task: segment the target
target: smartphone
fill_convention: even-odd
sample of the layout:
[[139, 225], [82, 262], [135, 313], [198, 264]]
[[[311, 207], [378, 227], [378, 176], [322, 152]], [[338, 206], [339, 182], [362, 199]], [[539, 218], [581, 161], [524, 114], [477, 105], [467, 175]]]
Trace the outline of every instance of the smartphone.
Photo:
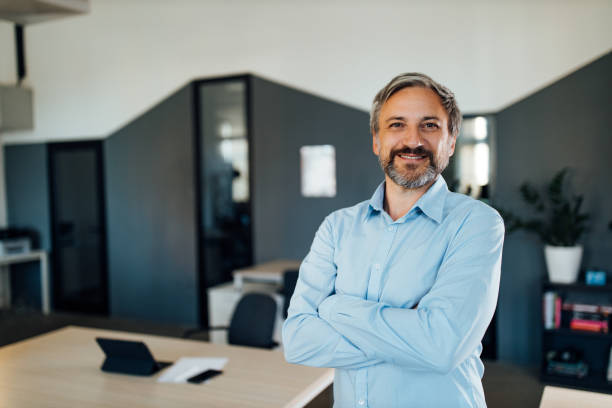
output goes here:
[[187, 382], [195, 384], [199, 384], [222, 373], [222, 371], [211, 369], [210, 369], [191, 377], [186, 380]]

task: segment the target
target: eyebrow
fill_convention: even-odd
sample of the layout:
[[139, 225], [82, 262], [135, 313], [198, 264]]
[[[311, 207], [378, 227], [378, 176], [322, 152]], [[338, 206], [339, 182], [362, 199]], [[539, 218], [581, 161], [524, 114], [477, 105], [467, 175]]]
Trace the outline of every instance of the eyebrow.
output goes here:
[[[406, 121], [405, 117], [401, 116], [393, 116], [385, 120], [385, 122], [388, 122], [396, 120]], [[434, 120], [441, 121], [441, 119], [439, 117], [435, 116], [426, 116], [422, 118], [421, 117], [421, 121]]]
[[427, 116], [420, 119], [423, 121], [430, 120], [434, 120], [441, 121], [441, 119], [439, 117], [435, 116]]

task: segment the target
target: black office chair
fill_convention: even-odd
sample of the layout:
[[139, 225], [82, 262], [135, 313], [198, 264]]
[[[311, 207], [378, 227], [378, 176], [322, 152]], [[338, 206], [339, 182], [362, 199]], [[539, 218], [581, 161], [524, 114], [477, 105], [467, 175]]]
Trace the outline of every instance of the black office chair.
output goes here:
[[298, 270], [286, 270], [283, 275], [283, 287], [281, 292], [284, 297], [283, 312], [283, 317], [286, 319], [288, 315], [288, 309], [290, 302], [290, 300], [294, 292], [297, 283], [299, 272]]
[[206, 329], [195, 329], [187, 330], [182, 337], [189, 338], [200, 331], [221, 330], [228, 330], [228, 343], [234, 345], [238, 345], [271, 349], [279, 345], [273, 341], [274, 326], [276, 318], [277, 306], [276, 302], [270, 295], [261, 293], [247, 293], [242, 297], [234, 310], [229, 327], [210, 327]]

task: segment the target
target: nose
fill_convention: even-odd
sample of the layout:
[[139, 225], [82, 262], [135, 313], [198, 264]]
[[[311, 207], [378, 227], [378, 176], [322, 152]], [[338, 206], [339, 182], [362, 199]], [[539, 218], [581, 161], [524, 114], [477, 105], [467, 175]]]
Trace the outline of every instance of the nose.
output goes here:
[[418, 147], [423, 145], [423, 141], [420, 133], [418, 128], [412, 127], [407, 127], [402, 137], [402, 143], [407, 147], [414, 149]]

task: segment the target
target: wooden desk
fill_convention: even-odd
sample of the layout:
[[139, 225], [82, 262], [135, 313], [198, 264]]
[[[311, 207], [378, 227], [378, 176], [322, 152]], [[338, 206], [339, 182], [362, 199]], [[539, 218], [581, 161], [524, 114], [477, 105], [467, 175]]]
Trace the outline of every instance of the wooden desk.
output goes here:
[[[22, 408], [27, 407], [71, 407], [106, 408], [127, 407], [131, 408], [150, 407], [302, 407], [333, 382], [333, 370], [292, 365], [285, 363], [282, 352], [243, 347], [216, 345], [204, 342], [122, 332], [72, 327], [68, 327], [40, 336], [0, 348], [0, 407]], [[142, 377], [107, 373], [100, 370], [104, 355], [93, 339], [99, 336], [144, 341], [158, 361], [175, 361], [181, 357], [225, 357], [229, 359], [224, 369], [224, 373], [208, 383], [199, 385], [158, 383], [157, 378], [160, 374], [149, 377]]]
[[574, 408], [578, 407], [583, 408], [595, 408], [612, 407], [612, 395], [578, 390], [551, 386], [545, 386], [540, 405], [540, 408]]
[[240, 290], [242, 287], [243, 281], [247, 280], [251, 281], [277, 284], [281, 284], [283, 279], [283, 273], [287, 270], [298, 269], [302, 261], [292, 260], [275, 260], [272, 261], [233, 271], [234, 284], [236, 288]]
[[[44, 314], [48, 314], [50, 310], [49, 279], [48, 266], [48, 261], [47, 252], [40, 250], [36, 250], [25, 253], [0, 256], [0, 266], [4, 267], [12, 264], [36, 261], [40, 261], [41, 287], [42, 310]], [[2, 286], [5, 286], [5, 297], [6, 303], [10, 306], [10, 270], [2, 270]]]

